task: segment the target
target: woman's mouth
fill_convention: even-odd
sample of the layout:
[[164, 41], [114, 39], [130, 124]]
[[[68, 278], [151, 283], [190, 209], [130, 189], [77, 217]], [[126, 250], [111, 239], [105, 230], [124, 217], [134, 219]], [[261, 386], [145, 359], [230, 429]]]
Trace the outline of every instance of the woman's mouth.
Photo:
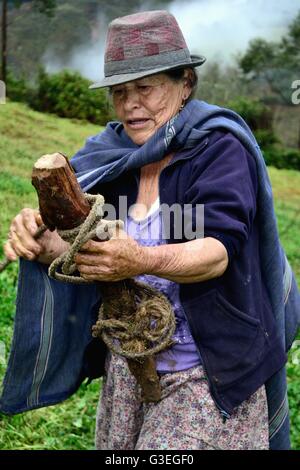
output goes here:
[[145, 118], [141, 118], [139, 119], [135, 119], [129, 120], [128, 119], [126, 123], [129, 128], [134, 129], [140, 129], [144, 127], [148, 123], [149, 119]]

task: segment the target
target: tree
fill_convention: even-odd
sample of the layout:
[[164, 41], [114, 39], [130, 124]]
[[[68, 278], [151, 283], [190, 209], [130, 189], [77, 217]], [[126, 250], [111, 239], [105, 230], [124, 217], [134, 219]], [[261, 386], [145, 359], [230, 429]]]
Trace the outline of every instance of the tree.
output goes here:
[[220, 65], [219, 62], [210, 61], [198, 70], [199, 82], [196, 98], [223, 106], [227, 106], [229, 101], [237, 99], [241, 96], [250, 97], [254, 94], [252, 88], [252, 83], [246, 80], [240, 69], [237, 65]]
[[2, 0], [2, 21], [1, 25], [2, 31], [2, 36], [1, 57], [1, 70], [0, 79], [6, 82], [6, 78], [7, 58], [7, 0]]
[[2, 20], [1, 24], [2, 34], [1, 57], [1, 72], [0, 77], [2, 81], [6, 82], [7, 74], [7, 30], [8, 26], [7, 17], [8, 7], [15, 8], [19, 8], [25, 3], [31, 3], [33, 7], [37, 11], [50, 17], [53, 15], [56, 7], [56, 0], [32, 0], [31, 2], [19, 0], [2, 0]]
[[300, 53], [300, 11], [293, 22], [289, 25], [287, 33], [279, 42], [271, 42], [258, 38], [251, 41], [247, 51], [239, 60], [239, 64], [243, 72], [247, 75], [249, 79], [268, 87], [274, 97], [287, 104], [291, 104], [291, 82], [296, 79], [299, 73]]
[[[78, 69], [78, 65], [74, 65], [72, 61], [76, 57], [75, 64], [77, 64], [77, 51], [83, 51], [83, 55], [99, 45], [99, 58], [101, 53], [101, 48], [104, 43], [107, 25], [113, 18], [139, 11], [144, 8], [155, 9], [166, 7], [172, 0], [146, 0], [127, 0], [123, 2], [119, 0], [56, 0], [55, 14], [50, 22], [46, 15], [33, 8], [34, 1], [30, 0], [23, 0], [21, 10], [15, 7], [15, 0], [8, 0], [8, 29], [7, 40], [9, 47], [7, 54], [7, 59], [9, 63], [9, 69], [15, 77], [29, 81], [33, 83], [37, 79], [39, 66], [46, 64], [50, 71], [57, 71], [67, 66]], [[86, 68], [88, 68], [88, 61], [86, 61]]]

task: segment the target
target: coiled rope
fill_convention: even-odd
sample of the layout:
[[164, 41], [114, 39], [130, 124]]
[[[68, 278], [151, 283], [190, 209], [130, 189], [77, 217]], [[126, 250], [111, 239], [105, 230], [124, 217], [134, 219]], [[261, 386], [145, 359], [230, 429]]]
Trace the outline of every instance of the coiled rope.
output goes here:
[[[101, 337], [111, 351], [128, 359], [140, 359], [155, 354], [171, 345], [176, 325], [173, 310], [167, 298], [160, 292], [147, 284], [130, 279], [118, 282], [101, 282], [103, 301], [99, 310], [98, 319], [92, 330], [93, 337]], [[110, 221], [103, 220], [103, 210], [104, 198], [100, 195], [85, 195], [87, 200], [91, 206], [91, 210], [84, 223], [71, 230], [58, 231], [59, 236], [71, 244], [70, 249], [53, 261], [49, 268], [49, 276], [57, 280], [74, 283], [87, 283], [94, 282], [83, 279], [77, 271], [76, 264], [74, 258], [81, 248], [88, 240], [95, 239], [106, 240], [111, 238], [116, 227], [123, 228], [122, 220]]]

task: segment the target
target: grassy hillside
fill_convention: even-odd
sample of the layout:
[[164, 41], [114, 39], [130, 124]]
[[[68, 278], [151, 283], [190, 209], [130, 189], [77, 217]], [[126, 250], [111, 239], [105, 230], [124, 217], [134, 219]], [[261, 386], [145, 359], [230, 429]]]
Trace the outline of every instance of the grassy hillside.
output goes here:
[[[81, 147], [87, 136], [97, 133], [99, 128], [93, 125], [63, 119], [35, 112], [20, 104], [9, 103], [0, 107], [0, 245], [5, 240], [10, 220], [24, 206], [36, 207], [37, 201], [30, 180], [32, 166], [35, 160], [43, 154], [58, 151], [71, 156]], [[95, 415], [99, 391], [99, 383], [95, 382], [87, 387], [82, 386], [78, 393], [63, 404], [11, 417], [0, 416], [0, 449], [92, 449]], [[299, 243], [300, 221], [299, 211], [300, 203], [300, 173], [288, 170], [278, 170], [270, 168], [270, 175], [273, 185], [276, 209], [282, 242], [300, 282], [300, 262]], [[0, 379], [3, 376], [11, 338], [14, 309], [15, 289], [17, 277], [17, 267], [15, 263], [9, 267], [6, 272], [0, 275]], [[291, 407], [293, 448], [300, 449], [300, 420], [299, 416], [300, 398], [300, 367], [292, 363], [291, 357], [288, 367], [289, 381], [289, 398]]]
[[[0, 107], [0, 236], [1, 246], [6, 237], [10, 219], [23, 207], [37, 207], [37, 200], [30, 179], [33, 164], [42, 154], [60, 151], [69, 156], [73, 155], [83, 144], [86, 138], [99, 132], [99, 127], [92, 125], [58, 118], [54, 116], [37, 113], [20, 104], [9, 103]], [[99, 394], [99, 382], [94, 381], [89, 387], [82, 386], [77, 394], [66, 402], [55, 407], [50, 407], [12, 417], [6, 417], [0, 416], [0, 449], [93, 449], [95, 413]], [[7, 359], [12, 331], [16, 280], [17, 276], [17, 265], [13, 264], [0, 277], [0, 341], [5, 343], [6, 355]], [[5, 369], [5, 362], [2, 356], [0, 360], [0, 374], [2, 379]]]

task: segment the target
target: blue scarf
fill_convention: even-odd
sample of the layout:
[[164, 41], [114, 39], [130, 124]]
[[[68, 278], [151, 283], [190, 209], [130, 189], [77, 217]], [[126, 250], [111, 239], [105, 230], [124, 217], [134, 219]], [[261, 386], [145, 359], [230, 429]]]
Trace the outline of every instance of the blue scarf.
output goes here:
[[127, 135], [122, 124], [118, 122], [109, 123], [104, 131], [87, 139], [85, 146], [74, 155], [71, 162], [83, 190], [87, 191], [97, 183], [105, 183], [113, 180], [128, 170], [161, 160], [166, 154], [179, 149], [192, 148], [213, 130], [220, 127], [230, 131], [238, 137], [246, 147], [256, 152], [258, 148], [256, 141], [245, 121], [237, 114], [231, 110], [208, 104], [202, 101], [192, 100], [187, 104], [183, 110], [163, 126], [142, 146], [136, 145]]

